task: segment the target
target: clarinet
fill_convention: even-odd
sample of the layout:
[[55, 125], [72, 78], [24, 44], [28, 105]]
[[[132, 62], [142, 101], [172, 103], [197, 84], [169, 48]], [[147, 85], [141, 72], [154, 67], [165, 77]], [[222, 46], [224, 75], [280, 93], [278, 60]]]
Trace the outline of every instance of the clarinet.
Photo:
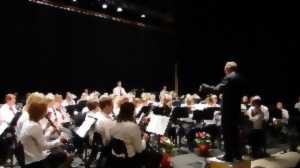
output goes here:
[[52, 126], [53, 127], [55, 132], [59, 135], [61, 135], [62, 132], [60, 131], [59, 130], [49, 117], [46, 115], [45, 117], [49, 123], [51, 127]]
[[[69, 141], [67, 141], [64, 145], [64, 146], [67, 151], [67, 152], [71, 153], [75, 151], [75, 148], [73, 144]], [[54, 129], [55, 132], [60, 136], [62, 132], [62, 130], [61, 132], [47, 115], [45, 117], [49, 123]]]

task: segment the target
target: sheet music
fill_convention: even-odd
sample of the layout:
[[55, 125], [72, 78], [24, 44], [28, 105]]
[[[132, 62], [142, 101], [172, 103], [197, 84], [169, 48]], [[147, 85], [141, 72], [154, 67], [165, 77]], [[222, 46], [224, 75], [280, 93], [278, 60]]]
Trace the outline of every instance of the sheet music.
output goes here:
[[147, 132], [154, 133], [160, 135], [164, 135], [170, 118], [168, 117], [159, 115], [151, 114], [150, 119], [150, 121], [146, 130]]
[[8, 124], [4, 122], [4, 124], [3, 122], [0, 126], [0, 135], [2, 135], [2, 133], [10, 126]]
[[138, 118], [136, 122], [138, 123], [136, 124], [140, 124], [141, 121], [144, 116], [144, 114], [143, 112], [139, 118]]
[[95, 122], [96, 122], [96, 119], [95, 118], [87, 117], [86, 118], [84, 122], [83, 122], [81, 126], [80, 126], [76, 132], [76, 134], [82, 138], [84, 138], [85, 137], [87, 133]]

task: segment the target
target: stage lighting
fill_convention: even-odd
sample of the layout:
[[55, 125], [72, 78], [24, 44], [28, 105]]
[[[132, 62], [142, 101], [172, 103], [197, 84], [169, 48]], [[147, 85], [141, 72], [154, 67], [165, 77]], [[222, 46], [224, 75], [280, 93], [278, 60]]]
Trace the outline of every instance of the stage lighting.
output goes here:
[[142, 13], [141, 18], [146, 18], [146, 16], [147, 15], [143, 14]]
[[78, 1], [76, 0], [72, 0], [73, 3], [76, 3]]
[[104, 3], [103, 5], [102, 3], [102, 9], [107, 9], [108, 7], [108, 5]]
[[117, 10], [117, 12], [122, 12], [124, 10], [120, 7], [118, 7]]

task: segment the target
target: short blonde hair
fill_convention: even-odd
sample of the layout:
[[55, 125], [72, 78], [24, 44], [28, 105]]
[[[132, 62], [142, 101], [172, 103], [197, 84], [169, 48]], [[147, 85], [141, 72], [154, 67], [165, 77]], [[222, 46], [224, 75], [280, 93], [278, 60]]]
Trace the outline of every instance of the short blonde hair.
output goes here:
[[46, 115], [48, 104], [44, 96], [39, 96], [35, 98], [30, 100], [30, 102], [27, 107], [27, 111], [29, 115], [30, 120], [37, 121], [39, 121], [42, 117]]
[[112, 105], [113, 105], [113, 99], [109, 96], [103, 96], [100, 98], [99, 105], [102, 110], [107, 106]]
[[23, 110], [28, 112], [28, 108], [31, 104], [33, 102], [39, 101], [43, 99], [45, 99], [45, 98], [44, 94], [37, 92], [33, 92], [35, 93], [30, 94], [26, 100], [26, 103]]
[[50, 93], [48, 93], [45, 97], [46, 101], [49, 103], [55, 100], [55, 98], [54, 94]]
[[233, 61], [228, 61], [230, 62], [226, 62], [225, 66], [225, 70], [226, 69], [233, 71], [236, 71], [238, 67], [237, 63]]
[[63, 96], [59, 94], [56, 94], [55, 96], [55, 100], [54, 98], [55, 102], [62, 102], [63, 100]]

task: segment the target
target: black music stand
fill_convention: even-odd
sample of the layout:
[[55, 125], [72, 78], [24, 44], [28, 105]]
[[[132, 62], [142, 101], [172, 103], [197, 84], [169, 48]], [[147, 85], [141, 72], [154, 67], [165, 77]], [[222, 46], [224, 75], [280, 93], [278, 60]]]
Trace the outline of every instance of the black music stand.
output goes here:
[[151, 110], [151, 106], [143, 106], [136, 116], [136, 118], [138, 118], [143, 114], [145, 114], [146, 117], [150, 112]]
[[162, 107], [156, 107], [158, 108], [154, 108], [153, 111], [154, 114], [159, 115], [170, 117], [169, 116], [171, 112], [171, 109], [170, 108]]
[[[185, 135], [185, 131], [182, 125], [182, 122], [179, 120], [177, 119], [184, 118], [188, 118], [189, 116], [189, 109], [186, 107], [175, 107], [172, 113], [171, 120], [175, 124], [179, 126], [179, 128], [176, 132], [176, 128], [172, 128], [173, 130], [173, 134], [176, 134], [172, 136], [171, 136], [175, 142], [179, 147], [183, 144], [181, 144], [181, 140]], [[177, 136], [179, 137], [178, 141], [180, 142], [178, 144], [177, 140]]]
[[189, 116], [189, 109], [186, 107], [177, 107], [175, 108], [174, 108], [171, 118], [174, 119], [184, 118], [188, 118]]
[[197, 121], [198, 122], [200, 122], [204, 120], [212, 120], [214, 118], [214, 114], [215, 110], [214, 109], [206, 108], [208, 109], [200, 110], [195, 110], [193, 113], [193, 119]]

